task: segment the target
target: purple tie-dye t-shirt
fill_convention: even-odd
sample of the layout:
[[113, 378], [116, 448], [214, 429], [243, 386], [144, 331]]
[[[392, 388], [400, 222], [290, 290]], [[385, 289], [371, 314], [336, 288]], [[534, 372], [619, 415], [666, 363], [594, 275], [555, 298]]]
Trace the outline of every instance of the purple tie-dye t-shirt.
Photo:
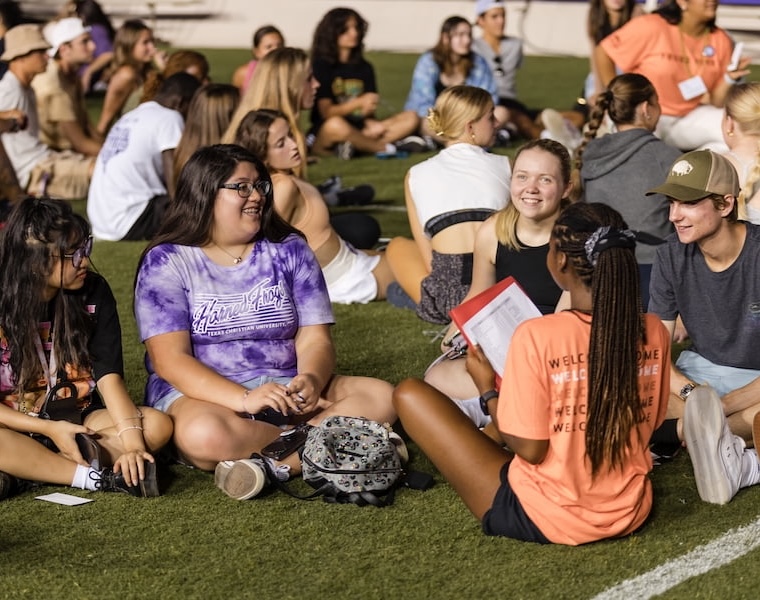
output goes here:
[[[296, 374], [295, 336], [300, 326], [334, 323], [330, 301], [319, 264], [304, 240], [292, 234], [281, 243], [259, 240], [248, 257], [238, 265], [220, 266], [212, 261], [197, 247], [163, 244], [151, 249], [146, 255], [139, 269], [135, 294], [135, 312], [140, 336], [143, 341], [154, 336], [177, 331], [189, 331], [193, 354], [198, 360], [229, 379], [239, 383], [261, 375], [274, 376], [292, 376]], [[155, 374], [147, 357], [146, 365], [149, 375], [145, 401], [151, 405], [174, 389]]]

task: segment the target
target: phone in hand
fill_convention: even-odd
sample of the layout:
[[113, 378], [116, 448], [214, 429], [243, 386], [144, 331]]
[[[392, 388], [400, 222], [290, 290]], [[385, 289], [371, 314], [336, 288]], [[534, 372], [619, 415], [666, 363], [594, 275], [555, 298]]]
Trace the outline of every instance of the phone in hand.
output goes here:
[[730, 72], [735, 71], [739, 68], [739, 64], [741, 59], [744, 47], [744, 43], [740, 41], [735, 44], [734, 48], [729, 65], [728, 64], [727, 71]]
[[309, 430], [313, 427], [305, 422], [293, 428], [282, 432], [279, 437], [262, 449], [261, 454], [266, 457], [276, 460], [281, 460], [300, 449], [305, 444]]

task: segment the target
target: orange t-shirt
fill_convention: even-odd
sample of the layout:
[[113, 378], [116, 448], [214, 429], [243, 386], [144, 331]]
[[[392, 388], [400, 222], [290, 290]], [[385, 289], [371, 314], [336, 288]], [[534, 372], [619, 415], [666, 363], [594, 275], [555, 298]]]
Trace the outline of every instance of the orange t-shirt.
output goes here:
[[670, 341], [668, 333], [658, 318], [650, 314], [645, 315], [647, 343], [642, 350], [639, 378], [639, 387], [646, 418], [639, 426], [640, 437], [632, 431], [632, 447], [623, 468], [609, 471], [603, 467], [594, 481], [591, 476], [591, 467], [586, 455], [585, 432], [587, 397], [586, 372], [590, 333], [590, 316], [566, 311], [530, 320], [518, 327], [511, 341], [498, 406], [498, 422], [505, 433], [528, 439], [549, 440], [549, 448], [543, 462], [533, 465], [516, 455], [509, 469], [509, 482], [528, 516], [547, 538], [554, 543], [573, 545], [629, 534], [643, 524], [652, 507], [652, 490], [648, 475], [652, 467], [648, 443], [654, 430], [665, 418], [669, 391]]
[[684, 116], [697, 107], [702, 101], [701, 95], [686, 101], [677, 85], [681, 82], [697, 75], [701, 77], [708, 91], [714, 90], [726, 74], [732, 51], [732, 43], [726, 32], [718, 28], [706, 35], [695, 38], [681, 33], [677, 25], [671, 25], [656, 13], [635, 18], [602, 40], [600, 44], [618, 68], [625, 72], [634, 72], [646, 76], [653, 84], [658, 94], [663, 115]]

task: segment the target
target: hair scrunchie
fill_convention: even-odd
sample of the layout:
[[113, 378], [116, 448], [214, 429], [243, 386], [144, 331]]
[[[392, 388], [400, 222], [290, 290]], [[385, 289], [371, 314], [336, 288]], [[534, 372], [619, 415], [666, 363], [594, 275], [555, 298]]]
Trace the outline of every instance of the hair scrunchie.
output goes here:
[[590, 264], [594, 267], [597, 265], [599, 254], [604, 251], [614, 247], [622, 248], [635, 249], [636, 239], [634, 232], [628, 229], [623, 230], [619, 229], [613, 229], [609, 226], [604, 226], [598, 228], [586, 241], [584, 245], [586, 256]]

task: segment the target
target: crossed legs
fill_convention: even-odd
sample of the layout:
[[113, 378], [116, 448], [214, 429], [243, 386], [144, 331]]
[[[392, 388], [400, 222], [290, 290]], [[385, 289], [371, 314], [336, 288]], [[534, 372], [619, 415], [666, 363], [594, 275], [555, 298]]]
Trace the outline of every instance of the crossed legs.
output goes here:
[[408, 379], [401, 382], [393, 393], [393, 404], [406, 432], [429, 458], [479, 521], [491, 507], [500, 485], [500, 472], [505, 463], [511, 460], [512, 455], [478, 429], [450, 399], [431, 386], [417, 379]]

